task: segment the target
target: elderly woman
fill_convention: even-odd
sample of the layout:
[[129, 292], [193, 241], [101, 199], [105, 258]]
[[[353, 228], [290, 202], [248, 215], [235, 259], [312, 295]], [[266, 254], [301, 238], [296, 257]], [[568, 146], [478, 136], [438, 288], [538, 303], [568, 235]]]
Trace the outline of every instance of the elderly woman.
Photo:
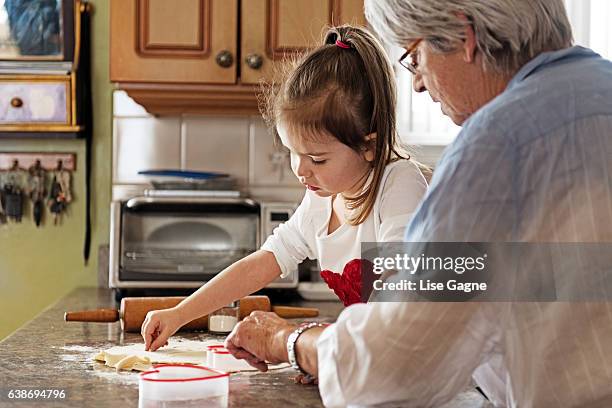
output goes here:
[[[612, 63], [583, 47], [572, 47], [572, 32], [561, 0], [366, 0], [366, 16], [381, 37], [406, 49], [400, 63], [414, 75], [414, 90], [428, 93], [463, 130], [446, 150], [438, 165], [430, 190], [407, 228], [406, 242], [456, 241], [473, 242], [612, 242]], [[440, 406], [469, 385], [472, 376], [495, 406], [526, 407], [612, 407], [612, 306], [609, 297], [586, 299], [600, 302], [482, 303], [374, 303], [354, 305], [344, 310], [336, 323], [328, 327], [308, 326], [300, 329], [270, 314], [256, 313], [237, 326], [226, 342], [233, 352], [263, 370], [268, 362], [292, 361], [298, 369], [318, 377], [321, 396], [326, 406], [363, 405], [402, 400], [406, 406]], [[568, 290], [612, 277], [609, 266], [596, 276], [595, 262], [580, 258], [580, 276], [564, 276], [563, 286]]]

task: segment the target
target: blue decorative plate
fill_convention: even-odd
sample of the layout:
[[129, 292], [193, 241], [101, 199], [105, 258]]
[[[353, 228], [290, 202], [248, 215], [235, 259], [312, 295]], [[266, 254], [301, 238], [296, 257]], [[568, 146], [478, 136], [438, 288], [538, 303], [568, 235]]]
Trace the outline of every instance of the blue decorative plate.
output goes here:
[[139, 175], [150, 176], [170, 177], [174, 177], [184, 179], [198, 179], [202, 180], [229, 177], [229, 175], [224, 173], [212, 172], [189, 171], [181, 170], [163, 169], [158, 170], [143, 170], [138, 172]]

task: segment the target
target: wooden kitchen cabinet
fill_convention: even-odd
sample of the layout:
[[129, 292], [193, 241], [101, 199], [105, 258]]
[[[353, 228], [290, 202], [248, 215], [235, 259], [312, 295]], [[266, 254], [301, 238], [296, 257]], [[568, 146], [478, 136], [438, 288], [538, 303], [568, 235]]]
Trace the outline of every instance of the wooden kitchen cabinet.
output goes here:
[[362, 0], [179, 0], [170, 2], [166, 0], [111, 0], [111, 28], [110, 79], [153, 114], [205, 113], [224, 114], [251, 114], [257, 112], [257, 84], [263, 79], [270, 79], [274, 72], [274, 64], [291, 54], [304, 51], [320, 42], [324, 26], [347, 23], [365, 25]]
[[[237, 49], [237, 0], [111, 0], [111, 38], [110, 71], [111, 80], [118, 82], [161, 83], [167, 82], [180, 83], [201, 83], [232, 84], [236, 82], [236, 70], [232, 68]], [[221, 62], [217, 63], [217, 56]]]
[[257, 84], [262, 78], [269, 79], [273, 76], [274, 61], [280, 60], [288, 54], [305, 51], [310, 47], [320, 43], [325, 27], [332, 25], [338, 25], [348, 23], [365, 26], [366, 22], [363, 13], [363, 0], [244, 0], [241, 6], [241, 81], [245, 84]]

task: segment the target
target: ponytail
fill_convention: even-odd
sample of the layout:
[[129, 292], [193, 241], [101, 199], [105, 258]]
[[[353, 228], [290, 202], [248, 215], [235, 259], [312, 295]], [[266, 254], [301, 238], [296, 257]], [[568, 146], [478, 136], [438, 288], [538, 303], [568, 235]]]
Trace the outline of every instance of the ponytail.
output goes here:
[[371, 164], [371, 182], [356, 196], [344, 197], [348, 209], [354, 210], [348, 222], [353, 225], [362, 224], [371, 213], [379, 191], [386, 165], [402, 157], [397, 146], [396, 123], [396, 89], [393, 69], [380, 42], [369, 32], [362, 28], [345, 25], [331, 28], [326, 32], [322, 45], [304, 56], [297, 62], [279, 88], [269, 87], [268, 98], [264, 100], [264, 116], [272, 124], [276, 124], [281, 120], [292, 128], [313, 136], [322, 133], [328, 134], [358, 152], [369, 143], [364, 137], [375, 132], [375, 157]]

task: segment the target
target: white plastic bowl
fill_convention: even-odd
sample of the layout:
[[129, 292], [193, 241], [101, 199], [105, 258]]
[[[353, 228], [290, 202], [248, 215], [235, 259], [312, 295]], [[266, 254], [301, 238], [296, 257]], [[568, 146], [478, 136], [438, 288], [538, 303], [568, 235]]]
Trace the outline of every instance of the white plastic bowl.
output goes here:
[[153, 365], [153, 370], [141, 373], [139, 377], [139, 408], [182, 406], [202, 406], [227, 407], [228, 403], [229, 379], [229, 374], [201, 366], [169, 364]]

